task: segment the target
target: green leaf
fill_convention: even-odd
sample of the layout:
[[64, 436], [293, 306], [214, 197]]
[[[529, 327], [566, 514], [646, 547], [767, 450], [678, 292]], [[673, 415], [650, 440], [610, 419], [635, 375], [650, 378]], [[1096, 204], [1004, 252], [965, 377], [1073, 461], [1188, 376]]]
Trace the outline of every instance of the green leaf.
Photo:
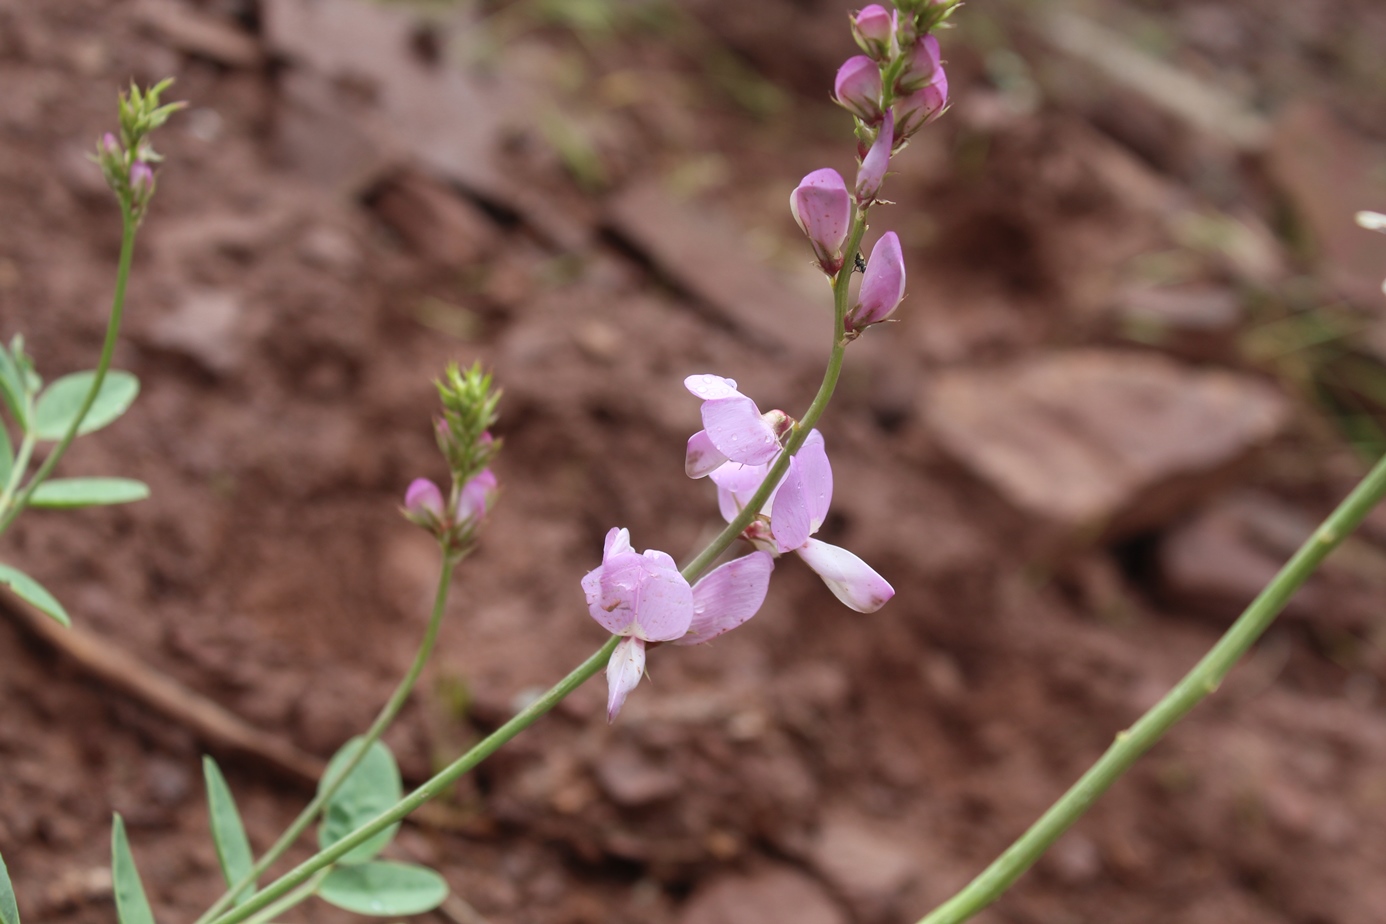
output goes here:
[[75, 508], [99, 505], [123, 504], [146, 499], [150, 493], [148, 486], [137, 480], [121, 478], [72, 478], [68, 479], [50, 479], [40, 484], [31, 497], [28, 506], [42, 508]]
[[[208, 797], [211, 830], [218, 858], [228, 887], [234, 887], [249, 874], [253, 866], [253, 854], [239, 813], [230, 790], [218, 766], [210, 756], [204, 756], [203, 765]], [[256, 890], [253, 883], [237, 896], [235, 903], [240, 904], [252, 896]]]
[[0, 345], [0, 396], [20, 426], [25, 426], [25, 416], [24, 412], [26, 395], [20, 370], [9, 352]]
[[[39, 440], [59, 441], [71, 425], [94, 381], [95, 373], [88, 371], [64, 376], [54, 382], [39, 395], [32, 423], [32, 430]], [[139, 391], [139, 381], [132, 373], [112, 370], [108, 372], [100, 391], [78, 430], [78, 435], [83, 435], [105, 427], [121, 416], [132, 404]]]
[[441, 875], [427, 868], [410, 864], [377, 861], [368, 863], [334, 868], [319, 886], [317, 894], [320, 898], [340, 908], [364, 915], [379, 916], [412, 915], [432, 910], [442, 904], [448, 894], [448, 885]]
[[[402, 798], [403, 790], [399, 771], [391, 752], [383, 743], [376, 740], [361, 761], [328, 801], [319, 830], [319, 845], [325, 849], [394, 805]], [[395, 824], [350, 851], [336, 862], [346, 864], [364, 863], [370, 860], [392, 840], [399, 826]], [[323, 775], [323, 781], [331, 779], [345, 766], [360, 744], [361, 738], [351, 738], [333, 757]]]
[[13, 469], [14, 459], [13, 448], [7, 431], [4, 424], [0, 421], [0, 488], [6, 483]]
[[61, 603], [36, 581], [17, 569], [0, 563], [0, 583], [10, 588], [15, 594], [64, 626], [70, 626], [70, 618]]
[[20, 919], [13, 889], [7, 870], [2, 857], [0, 857], [0, 924], [20, 924]]
[[154, 924], [154, 919], [131, 853], [122, 818], [117, 813], [114, 817], [112, 836], [112, 871], [118, 920], [122, 924]]

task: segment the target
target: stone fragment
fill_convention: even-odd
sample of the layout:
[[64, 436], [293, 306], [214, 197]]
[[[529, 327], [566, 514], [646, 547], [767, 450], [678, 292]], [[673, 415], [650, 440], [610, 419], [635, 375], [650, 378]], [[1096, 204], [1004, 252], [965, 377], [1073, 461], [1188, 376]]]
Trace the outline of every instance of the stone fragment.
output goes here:
[[151, 345], [186, 356], [214, 375], [225, 375], [234, 371], [241, 363], [245, 346], [245, 331], [242, 324], [243, 307], [238, 297], [231, 293], [217, 290], [193, 290], [186, 295], [174, 311], [157, 319], [150, 327], [148, 340]]
[[1129, 288], [1118, 294], [1114, 308], [1115, 321], [1120, 332], [1129, 339], [1158, 346], [1167, 351], [1200, 360], [1224, 358], [1232, 355], [1243, 314], [1241, 303], [1236, 293], [1229, 288], [1205, 285], [1154, 287], [1142, 286]]
[[925, 417], [943, 447], [1023, 511], [1073, 537], [1113, 537], [1159, 526], [1216, 486], [1229, 470], [1279, 431], [1289, 413], [1286, 401], [1274, 387], [1252, 377], [1220, 370], [1200, 371], [1152, 353], [1086, 349], [1046, 355], [995, 369], [964, 369], [940, 374], [925, 402]]
[[675, 795], [681, 789], [682, 781], [677, 773], [665, 766], [658, 765], [633, 748], [617, 747], [607, 751], [596, 765], [596, 775], [603, 792], [617, 804], [631, 807], [649, 804]]
[[829, 815], [818, 832], [810, 848], [809, 859], [813, 867], [839, 892], [860, 907], [880, 910], [886, 907], [906, 889], [921, 873], [920, 866], [921, 858], [913, 847], [882, 827], [854, 814], [840, 812]]
[[[613, 197], [606, 218], [614, 231], [642, 252], [684, 289], [706, 304], [721, 320], [745, 331], [763, 344], [794, 357], [820, 357], [823, 351], [824, 335], [820, 326], [810, 323], [831, 295], [825, 283], [816, 305], [809, 285], [779, 273], [756, 260], [741, 231], [725, 218], [674, 198], [657, 181], [635, 184]], [[805, 263], [811, 253], [805, 246]]]
[[484, 213], [445, 184], [413, 171], [406, 171], [386, 181], [368, 197], [374, 211], [410, 248], [432, 262], [451, 267], [464, 267], [477, 263], [490, 249], [498, 231]]
[[719, 878], [699, 888], [685, 904], [678, 924], [762, 924], [769, 921], [791, 921], [795, 924], [846, 924], [848, 918], [818, 882], [793, 869], [785, 867], [770, 867], [750, 873]]
[[260, 66], [264, 59], [259, 44], [254, 37], [229, 22], [170, 0], [142, 0], [136, 11], [140, 21], [169, 45], [187, 54], [203, 58], [228, 67], [251, 68]]

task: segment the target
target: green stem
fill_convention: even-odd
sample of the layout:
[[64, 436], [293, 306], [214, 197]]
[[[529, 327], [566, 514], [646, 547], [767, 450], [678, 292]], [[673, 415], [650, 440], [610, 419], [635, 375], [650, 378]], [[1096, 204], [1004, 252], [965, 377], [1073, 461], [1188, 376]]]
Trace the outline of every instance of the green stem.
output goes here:
[[114, 295], [102, 350], [91, 387], [80, 408], [66, 432], [10, 506], [0, 514], [0, 534], [4, 533], [18, 515], [24, 510], [37, 487], [50, 475], [74, 439], [81, 424], [97, 398], [109, 368], [117, 341], [124, 309], [126, 290], [132, 262], [138, 223], [128, 204], [121, 202], [123, 226], [122, 239]]
[[290, 892], [278, 901], [268, 906], [246, 921], [245, 924], [264, 924], [273, 920], [285, 911], [296, 906], [314, 895], [321, 882], [329, 873], [331, 869], [324, 869], [315, 874], [312, 878], [297, 889]]
[[[11, 473], [3, 490], [0, 494], [0, 514], [8, 511], [15, 492], [18, 488], [28, 467], [31, 455], [36, 444], [36, 439], [32, 433], [26, 432], [23, 436], [19, 450], [13, 462]], [[27, 416], [32, 417], [32, 407]]]
[[[515, 716], [389, 810], [295, 868], [242, 905], [215, 918], [230, 900], [221, 901], [198, 920], [197, 924], [238, 924], [359, 845], [432, 799], [545, 713], [606, 666], [621, 636], [611, 636], [604, 645], [565, 678]], [[746, 529], [788, 467], [790, 457], [797, 452], [832, 397], [841, 369], [846, 343], [844, 331], [849, 285], [855, 255], [865, 231], [865, 213], [855, 216], [843, 266], [834, 279], [834, 340], [827, 371], [811, 406], [795, 426], [779, 458], [748, 505], [682, 572], [686, 580], [693, 581]]]
[[373, 743], [378, 740], [401, 710], [432, 653], [445, 610], [453, 573], [463, 556], [444, 548], [439, 580], [427, 629], [411, 666], [360, 742], [350, 758], [335, 776], [323, 780], [315, 797], [246, 875], [218, 899], [198, 920], [198, 924], [204, 924], [222, 912], [269, 868], [298, 839], [365, 756]]
[[1199, 702], [1217, 689], [1227, 673], [1277, 616], [1287, 602], [1325, 558], [1386, 494], [1386, 457], [1382, 458], [1362, 481], [1291, 558], [1203, 659], [1157, 704], [1128, 729], [1119, 733], [1107, 751], [1034, 825], [965, 888], [921, 920], [918, 924], [957, 924], [973, 916], [1002, 894], [1143, 754]]
[[217, 924], [238, 924], [270, 904], [381, 831], [401, 820], [420, 806], [442, 794], [450, 785], [539, 718], [551, 710], [568, 695], [605, 667], [620, 637], [612, 636], [605, 644], [560, 682], [451, 764], [381, 815], [299, 865], [243, 904], [215, 919]]

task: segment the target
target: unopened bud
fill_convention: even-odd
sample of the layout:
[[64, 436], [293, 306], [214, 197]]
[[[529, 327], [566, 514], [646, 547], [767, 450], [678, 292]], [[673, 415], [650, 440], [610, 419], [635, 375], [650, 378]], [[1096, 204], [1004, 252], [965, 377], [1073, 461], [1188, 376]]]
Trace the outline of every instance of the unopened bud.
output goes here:
[[445, 505], [440, 489], [430, 479], [420, 478], [411, 482], [406, 491], [403, 510], [405, 516], [412, 522], [425, 528], [434, 529], [441, 525], [445, 512]]
[[484, 469], [465, 484], [459, 494], [455, 521], [460, 525], [479, 525], [494, 504], [498, 491], [498, 483], [494, 474], [488, 469]]
[[937, 39], [931, 35], [925, 35], [916, 42], [911, 50], [908, 61], [896, 84], [897, 90], [902, 95], [912, 93], [932, 82], [942, 67], [940, 49]]
[[948, 86], [945, 72], [941, 66], [936, 72], [933, 82], [897, 102], [894, 107], [895, 119], [895, 141], [897, 146], [926, 124], [936, 119], [946, 110], [948, 101]]
[[842, 247], [846, 238], [851, 218], [851, 201], [845, 182], [837, 172], [829, 167], [807, 174], [791, 195], [791, 211], [796, 221], [811, 241], [823, 271], [830, 275], [835, 274], [842, 266]]
[[884, 234], [876, 244], [867, 262], [857, 304], [847, 316], [847, 330], [858, 333], [867, 327], [885, 320], [898, 306], [903, 299], [906, 279], [900, 242], [894, 231]]
[[863, 51], [878, 61], [887, 59], [891, 56], [897, 24], [897, 15], [878, 4], [872, 4], [863, 8], [852, 17], [851, 26], [854, 38]]
[[153, 194], [155, 187], [155, 177], [152, 168], [146, 163], [139, 161], [130, 168], [129, 177], [129, 185], [133, 203], [138, 207], [143, 207]]
[[881, 117], [880, 99], [882, 86], [879, 65], [869, 57], [860, 54], [849, 59], [840, 67], [835, 80], [835, 98], [837, 103], [868, 124], [875, 124]]
[[862, 160], [857, 174], [855, 191], [859, 205], [865, 206], [874, 201], [879, 193], [887, 170], [894, 141], [894, 115], [892, 110], [885, 113], [876, 139]]

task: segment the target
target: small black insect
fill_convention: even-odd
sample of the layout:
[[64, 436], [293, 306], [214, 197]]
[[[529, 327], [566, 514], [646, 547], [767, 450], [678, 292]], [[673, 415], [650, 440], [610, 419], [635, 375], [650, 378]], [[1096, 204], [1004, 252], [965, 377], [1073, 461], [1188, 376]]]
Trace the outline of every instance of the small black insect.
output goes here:
[[861, 253], [859, 252], [855, 255], [854, 262], [854, 271], [860, 273], [864, 273], [866, 269], [866, 263]]

